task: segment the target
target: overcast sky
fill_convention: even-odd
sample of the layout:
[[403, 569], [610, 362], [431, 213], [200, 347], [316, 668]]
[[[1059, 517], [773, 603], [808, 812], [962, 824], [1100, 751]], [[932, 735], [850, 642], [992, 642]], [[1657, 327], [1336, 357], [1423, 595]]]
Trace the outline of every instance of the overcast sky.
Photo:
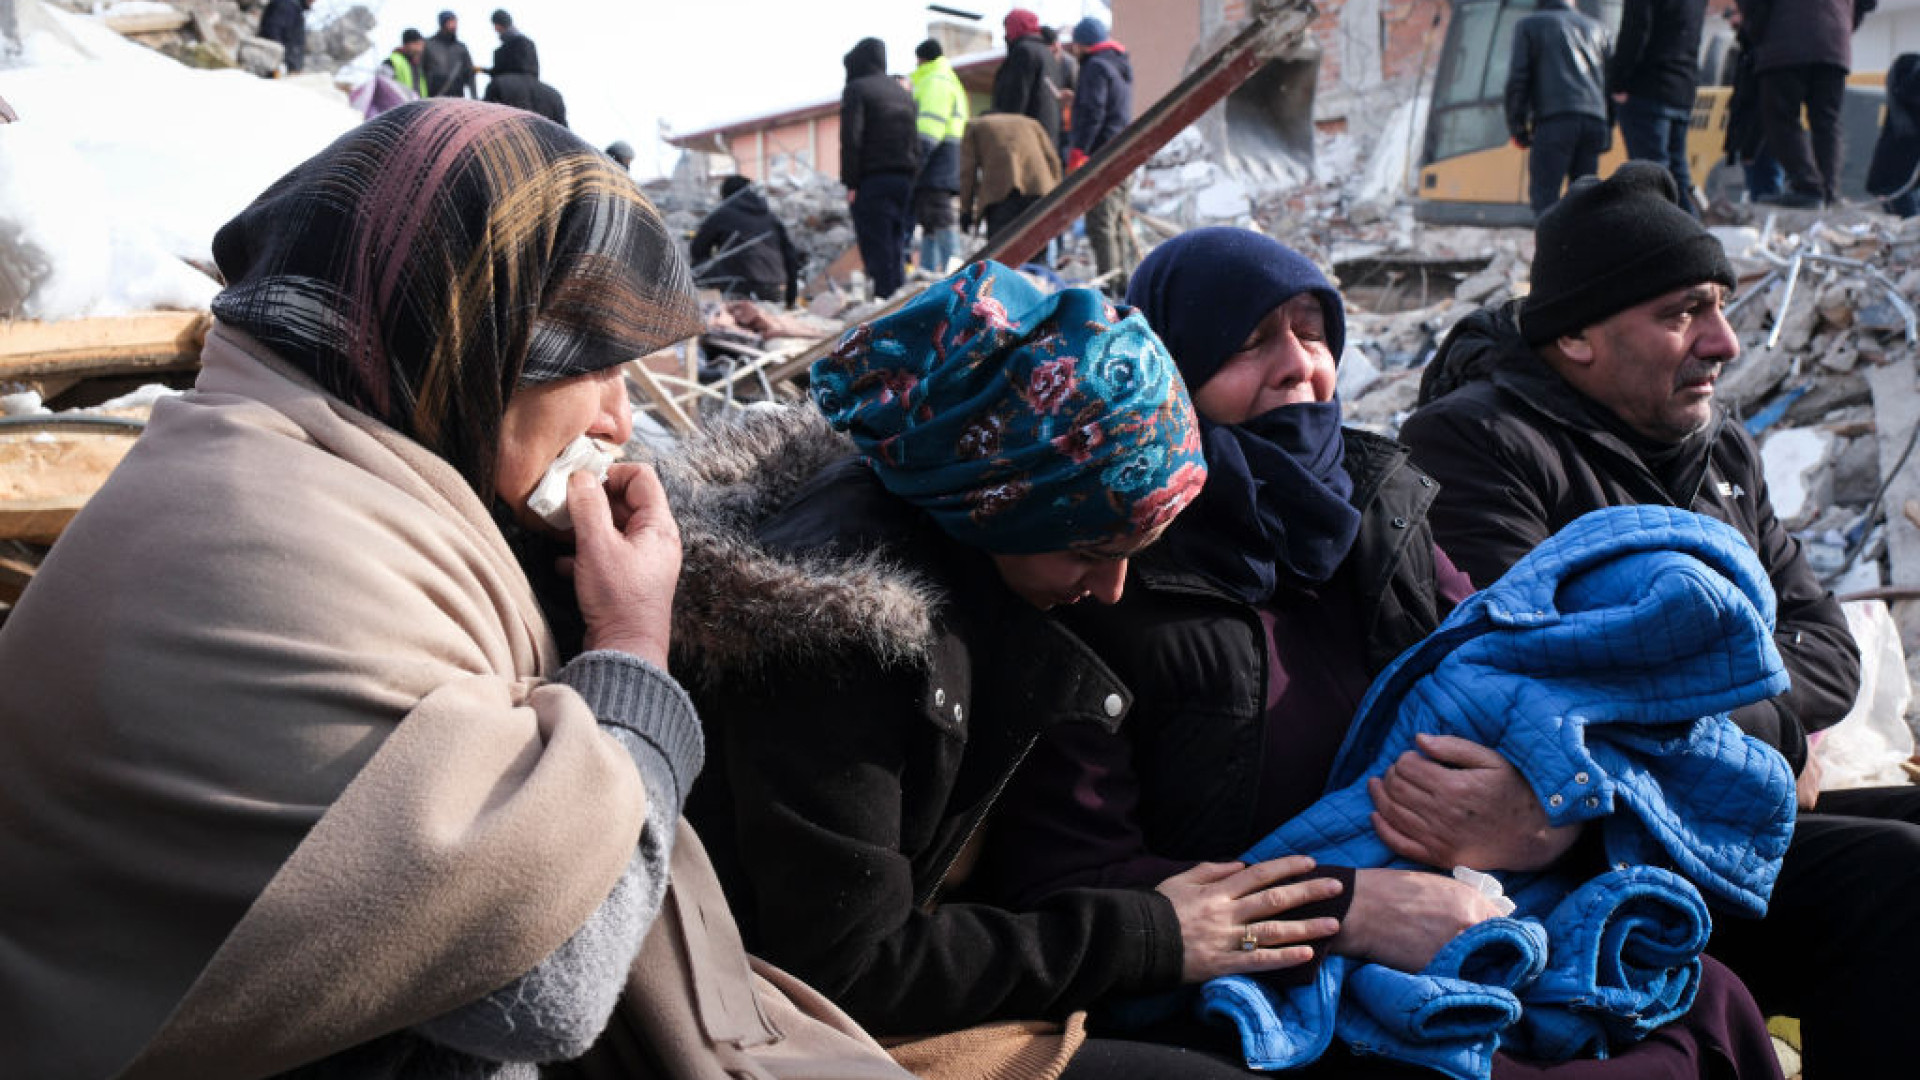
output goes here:
[[[914, 66], [912, 51], [935, 16], [924, 3], [905, 0], [832, 0], [812, 4], [781, 0], [520, 0], [319, 0], [308, 19], [315, 26], [358, 1], [374, 11], [379, 21], [370, 66], [391, 49], [407, 26], [434, 33], [436, 13], [446, 7], [460, 15], [460, 34], [479, 64], [488, 65], [497, 40], [489, 22], [494, 7], [504, 4], [539, 49], [543, 79], [565, 96], [571, 127], [597, 146], [624, 138], [637, 148], [636, 173], [669, 171], [678, 153], [655, 138], [661, 123], [682, 134], [726, 121], [838, 96], [844, 77], [840, 58], [862, 36], [886, 40], [891, 70], [904, 74]], [[1009, 8], [1025, 5], [1049, 24], [1068, 25], [1089, 14], [1109, 18], [1106, 0], [1038, 0], [1017, 5], [1006, 0], [985, 4], [949, 0], [945, 6], [978, 12], [1000, 45], [1000, 23]]]

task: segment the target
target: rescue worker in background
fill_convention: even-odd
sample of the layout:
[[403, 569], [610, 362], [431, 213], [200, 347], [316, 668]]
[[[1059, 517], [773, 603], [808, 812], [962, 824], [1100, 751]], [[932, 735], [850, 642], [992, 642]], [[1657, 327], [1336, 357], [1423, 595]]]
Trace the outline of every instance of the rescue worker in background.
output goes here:
[[260, 37], [279, 43], [283, 49], [283, 67], [288, 74], [300, 73], [304, 64], [306, 47], [306, 12], [313, 4], [315, 0], [269, 0], [262, 15], [259, 31]]
[[[1074, 26], [1072, 50], [1080, 61], [1079, 84], [1075, 95], [1067, 171], [1071, 172], [1119, 135], [1132, 120], [1132, 68], [1124, 46], [1110, 38], [1106, 23], [1089, 16]], [[1105, 286], [1113, 296], [1125, 296], [1134, 253], [1130, 212], [1132, 181], [1130, 176], [1110, 189], [1085, 215], [1086, 230], [1099, 275], [1113, 274]]]
[[846, 78], [840, 110], [840, 178], [848, 193], [851, 217], [861, 258], [878, 299], [888, 297], [904, 282], [907, 244], [912, 228], [911, 194], [918, 154], [914, 99], [900, 82], [888, 74], [885, 42], [876, 37], [862, 38], [843, 58]]
[[511, 69], [528, 74], [538, 80], [540, 73], [537, 49], [533, 40], [517, 29], [509, 12], [504, 9], [496, 9], [490, 18], [501, 43], [494, 52], [492, 74], [510, 63]]
[[1707, 0], [1626, 0], [1614, 52], [1607, 65], [1607, 81], [1629, 157], [1635, 160], [1649, 160], [1666, 166], [1676, 180], [1683, 209], [1698, 218], [1686, 146], [1696, 89], [1699, 48], [1703, 32]]
[[961, 230], [971, 235], [976, 221], [984, 221], [989, 243], [1025, 210], [1060, 184], [1063, 174], [1053, 146], [1041, 124], [1030, 117], [997, 111], [984, 114], [970, 122], [961, 143], [960, 170]]
[[473, 58], [466, 44], [458, 39], [458, 21], [456, 13], [450, 10], [442, 10], [438, 16], [438, 32], [425, 42], [425, 69], [429, 96], [478, 98]]
[[604, 153], [618, 163], [624, 169], [631, 173], [631, 166], [635, 156], [635, 152], [631, 145], [623, 140], [617, 140], [606, 147]]
[[409, 91], [417, 98], [428, 97], [425, 69], [422, 59], [426, 41], [418, 29], [408, 28], [403, 31], [401, 45], [393, 50], [383, 62], [395, 82]]
[[970, 112], [967, 95], [938, 41], [929, 37], [916, 48], [915, 54], [920, 63], [909, 78], [917, 112], [916, 129], [922, 163], [912, 191], [914, 219], [921, 230], [921, 267], [937, 275], [944, 274], [951, 260], [959, 255], [960, 244], [954, 198], [959, 188], [960, 145]]
[[723, 179], [720, 191], [722, 201], [702, 223], [690, 243], [690, 256], [697, 286], [718, 289], [730, 299], [746, 297], [793, 307], [797, 299], [800, 254], [759, 190], [745, 176], [735, 175]]
[[991, 111], [1022, 114], [1035, 119], [1043, 128], [1056, 156], [1061, 138], [1061, 105], [1056, 77], [1058, 66], [1040, 35], [1040, 22], [1036, 14], [1024, 8], [1013, 8], [1004, 19], [1007, 54], [994, 79]]
[[1576, 178], [1597, 173], [1599, 156], [1611, 145], [1610, 101], [1606, 93], [1605, 70], [1611, 50], [1610, 35], [1603, 24], [1575, 10], [1569, 0], [1537, 0], [1536, 12], [1520, 20], [1514, 30], [1508, 79], [1505, 88], [1505, 116], [1513, 144], [1528, 151], [1530, 204], [1536, 218], [1559, 199], [1563, 186]]

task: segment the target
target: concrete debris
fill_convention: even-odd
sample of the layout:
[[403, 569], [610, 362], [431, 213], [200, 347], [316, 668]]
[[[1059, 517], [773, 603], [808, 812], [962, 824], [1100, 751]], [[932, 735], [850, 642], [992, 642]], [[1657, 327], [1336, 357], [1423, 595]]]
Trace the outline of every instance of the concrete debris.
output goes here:
[[[265, 0], [170, 0], [167, 4], [145, 0], [106, 7], [91, 0], [50, 0], [76, 12], [98, 15], [109, 27], [188, 66], [205, 69], [238, 68], [263, 77], [273, 77], [285, 61], [281, 44], [257, 36]], [[374, 44], [370, 36], [377, 18], [366, 6], [354, 5], [324, 18], [317, 12], [309, 12], [305, 72], [332, 73], [366, 52]]]

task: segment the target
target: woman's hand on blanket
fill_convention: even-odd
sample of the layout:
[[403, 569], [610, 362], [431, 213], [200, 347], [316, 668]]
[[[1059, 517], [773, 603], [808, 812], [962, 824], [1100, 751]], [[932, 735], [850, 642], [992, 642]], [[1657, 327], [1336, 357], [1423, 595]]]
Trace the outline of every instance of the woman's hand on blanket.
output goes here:
[[1160, 883], [1155, 889], [1172, 902], [1180, 927], [1184, 952], [1182, 982], [1197, 983], [1219, 976], [1269, 971], [1306, 964], [1314, 955], [1308, 943], [1333, 936], [1340, 928], [1339, 920], [1327, 917], [1288, 921], [1276, 917], [1299, 906], [1338, 896], [1343, 883], [1334, 877], [1293, 880], [1315, 868], [1311, 857], [1291, 856], [1250, 865], [1242, 863], [1201, 863]]
[[1549, 865], [1573, 845], [1579, 836], [1580, 825], [1551, 826], [1536, 794], [1515, 767], [1497, 751], [1464, 738], [1419, 734], [1416, 748], [1401, 755], [1382, 776], [1368, 781], [1374, 808], [1371, 824], [1387, 847], [1402, 858], [1443, 869], [1461, 865], [1480, 870], [1536, 871]]
[[1365, 868], [1356, 871], [1353, 896], [1343, 930], [1332, 942], [1333, 952], [1411, 973], [1423, 970], [1443, 945], [1473, 925], [1502, 914], [1492, 901], [1473, 887], [1449, 877], [1424, 871]]
[[588, 472], [577, 472], [569, 479], [568, 502], [574, 524], [575, 556], [562, 562], [562, 571], [571, 574], [586, 627], [584, 645], [589, 649], [611, 649], [635, 655], [663, 669], [667, 667], [672, 603], [681, 561], [680, 536], [656, 472], [648, 465], [618, 464], [611, 467], [604, 490]]

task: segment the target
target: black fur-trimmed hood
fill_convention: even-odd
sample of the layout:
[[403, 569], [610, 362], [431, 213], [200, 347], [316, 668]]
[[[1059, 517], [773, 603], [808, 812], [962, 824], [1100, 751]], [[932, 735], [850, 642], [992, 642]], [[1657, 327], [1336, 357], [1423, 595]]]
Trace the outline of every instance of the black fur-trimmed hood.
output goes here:
[[677, 677], [702, 684], [755, 675], [774, 665], [842, 662], [852, 655], [887, 666], [925, 664], [932, 639], [936, 590], [882, 550], [855, 554], [829, 552], [800, 554], [769, 549], [754, 533], [783, 510], [814, 476], [854, 454], [854, 446], [809, 405], [756, 407], [715, 419], [673, 453], [655, 458], [682, 536], [683, 562], [674, 604], [672, 666]]

